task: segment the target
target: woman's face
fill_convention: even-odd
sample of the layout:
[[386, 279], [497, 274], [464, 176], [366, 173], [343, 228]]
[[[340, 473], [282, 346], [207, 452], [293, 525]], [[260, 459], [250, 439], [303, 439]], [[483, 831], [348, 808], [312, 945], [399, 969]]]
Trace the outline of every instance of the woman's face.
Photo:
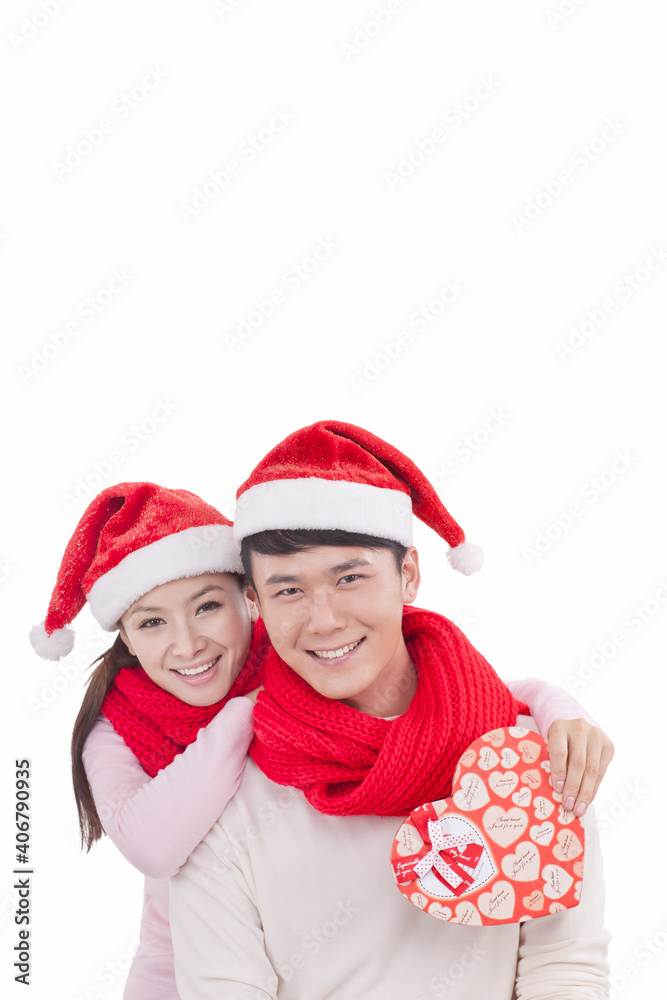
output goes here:
[[227, 694], [245, 662], [249, 648], [252, 622], [257, 616], [256, 609], [243, 593], [236, 576], [228, 573], [212, 573], [177, 580], [158, 586], [140, 598], [123, 614], [120, 624], [121, 635], [131, 654], [137, 657], [141, 666], [155, 683], [188, 704], [200, 706], [214, 704]]

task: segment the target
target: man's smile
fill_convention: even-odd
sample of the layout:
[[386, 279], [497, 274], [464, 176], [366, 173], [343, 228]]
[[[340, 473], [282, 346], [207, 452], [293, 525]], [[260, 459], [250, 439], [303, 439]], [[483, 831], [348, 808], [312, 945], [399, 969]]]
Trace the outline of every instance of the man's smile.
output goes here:
[[351, 643], [332, 650], [308, 650], [309, 654], [318, 659], [326, 660], [332, 659], [340, 660], [356, 649], [364, 640], [365, 636]]

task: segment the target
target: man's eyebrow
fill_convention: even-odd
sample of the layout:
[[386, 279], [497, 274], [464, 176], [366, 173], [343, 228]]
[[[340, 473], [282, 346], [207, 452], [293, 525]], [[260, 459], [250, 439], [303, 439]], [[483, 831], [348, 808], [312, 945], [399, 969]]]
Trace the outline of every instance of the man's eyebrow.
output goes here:
[[292, 575], [284, 575], [274, 574], [265, 581], [265, 586], [269, 586], [286, 583], [295, 583], [299, 581], [299, 577]]
[[327, 571], [328, 575], [336, 575], [357, 568], [367, 567], [371, 565], [370, 561], [360, 558], [356, 558], [337, 565]]
[[[372, 564], [366, 560], [361, 558], [355, 558], [330, 568], [325, 572], [330, 576], [336, 575], [356, 568], [367, 567]], [[301, 578], [297, 575], [289, 574], [273, 574], [265, 581], [264, 586], [269, 586], [288, 583], [289, 584], [299, 583]]]

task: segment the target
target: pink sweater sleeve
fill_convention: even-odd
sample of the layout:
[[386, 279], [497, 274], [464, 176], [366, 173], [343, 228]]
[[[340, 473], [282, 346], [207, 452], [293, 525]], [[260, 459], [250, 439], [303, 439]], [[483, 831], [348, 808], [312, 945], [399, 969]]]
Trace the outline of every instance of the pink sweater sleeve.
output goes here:
[[234, 698], [199, 732], [196, 740], [153, 778], [146, 773], [133, 753], [105, 718], [98, 717], [83, 748], [83, 762], [103, 828], [127, 860], [142, 873], [152, 878], [161, 878], [175, 874], [221, 814], [240, 783], [249, 745], [253, 737], [252, 718], [253, 703], [247, 698]]
[[525, 678], [527, 679], [506, 680], [505, 683], [517, 700], [524, 702], [528, 705], [541, 733], [545, 738], [552, 723], [559, 719], [572, 719], [583, 718], [593, 726], [598, 727], [597, 723], [574, 698], [558, 685], [536, 678]]

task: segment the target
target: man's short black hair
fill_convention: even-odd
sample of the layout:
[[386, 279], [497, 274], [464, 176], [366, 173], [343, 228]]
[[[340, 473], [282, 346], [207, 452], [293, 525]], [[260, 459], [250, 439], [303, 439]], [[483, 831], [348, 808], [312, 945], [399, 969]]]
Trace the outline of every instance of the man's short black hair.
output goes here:
[[284, 555], [306, 550], [321, 546], [384, 548], [389, 549], [393, 554], [398, 572], [401, 572], [407, 547], [396, 541], [365, 534], [336, 529], [301, 529], [297, 530], [278, 529], [263, 531], [250, 535], [243, 539], [241, 546], [242, 561], [246, 578], [254, 586], [251, 565], [251, 552], [263, 555]]

